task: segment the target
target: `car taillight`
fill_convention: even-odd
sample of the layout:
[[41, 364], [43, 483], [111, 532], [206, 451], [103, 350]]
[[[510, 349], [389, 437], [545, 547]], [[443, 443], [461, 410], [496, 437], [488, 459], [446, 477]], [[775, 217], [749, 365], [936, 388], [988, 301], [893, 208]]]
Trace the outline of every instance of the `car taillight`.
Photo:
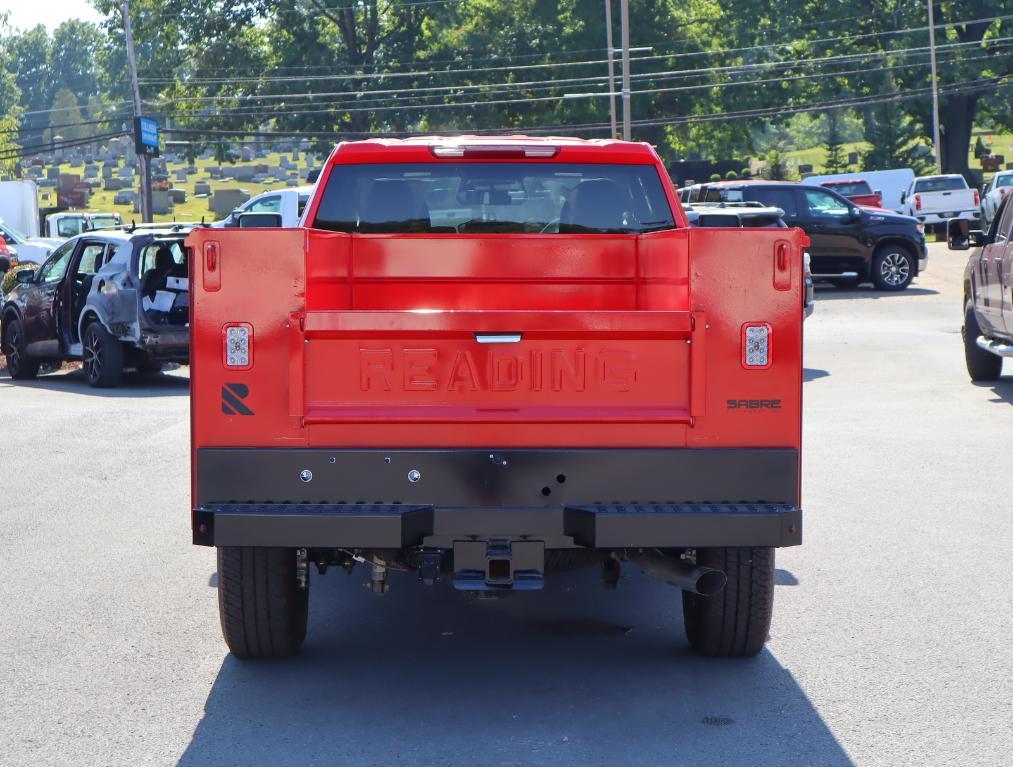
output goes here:
[[766, 323], [747, 323], [742, 326], [742, 365], [747, 368], [754, 369], [764, 369], [770, 367], [771, 351], [771, 326]]
[[223, 341], [223, 365], [229, 369], [248, 369], [252, 367], [253, 357], [253, 327], [248, 323], [231, 323], [224, 326], [222, 335]]
[[973, 189], [974, 195], [974, 205], [979, 207], [980, 203], [980, 196], [979, 192], [976, 188], [974, 191]]
[[920, 195], [916, 194], [914, 197], [915, 201], [915, 210], [921, 210], [921, 200]]

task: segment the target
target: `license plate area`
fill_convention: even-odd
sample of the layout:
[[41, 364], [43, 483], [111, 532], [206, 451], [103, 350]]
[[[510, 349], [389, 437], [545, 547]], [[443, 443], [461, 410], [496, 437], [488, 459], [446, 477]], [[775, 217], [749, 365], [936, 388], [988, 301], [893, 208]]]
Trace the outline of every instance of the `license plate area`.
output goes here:
[[454, 587], [459, 590], [474, 591], [505, 590], [540, 590], [544, 584], [544, 541], [491, 539], [483, 541], [455, 541], [453, 548]]

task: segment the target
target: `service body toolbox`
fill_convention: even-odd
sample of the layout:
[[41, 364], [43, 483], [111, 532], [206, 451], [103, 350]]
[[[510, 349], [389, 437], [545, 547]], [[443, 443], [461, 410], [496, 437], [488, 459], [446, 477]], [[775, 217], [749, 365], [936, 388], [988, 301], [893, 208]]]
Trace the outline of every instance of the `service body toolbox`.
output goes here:
[[601, 567], [606, 585], [615, 585], [625, 564], [682, 587], [686, 630], [692, 646], [709, 655], [748, 655], [760, 652], [772, 610], [774, 548], [801, 543], [800, 472], [804, 234], [798, 229], [690, 228], [656, 152], [646, 144], [558, 139], [456, 137], [341, 143], [326, 164], [300, 229], [195, 229], [187, 241], [192, 253], [193, 542], [218, 548], [222, 627], [231, 650], [240, 657], [271, 657], [296, 651], [305, 636], [310, 575], [334, 566], [367, 568], [369, 589], [383, 594], [407, 569], [428, 584], [443, 580], [462, 590], [502, 591], [539, 588], [554, 569], [584, 564]]

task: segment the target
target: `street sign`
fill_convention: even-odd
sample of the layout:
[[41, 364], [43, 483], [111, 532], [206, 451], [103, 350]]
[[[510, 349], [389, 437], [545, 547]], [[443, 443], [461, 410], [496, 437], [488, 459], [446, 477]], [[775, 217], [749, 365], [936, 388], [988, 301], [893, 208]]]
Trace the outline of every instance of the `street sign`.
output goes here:
[[134, 124], [135, 154], [153, 157], [159, 157], [159, 129], [158, 124], [154, 119], [145, 117], [135, 117]]

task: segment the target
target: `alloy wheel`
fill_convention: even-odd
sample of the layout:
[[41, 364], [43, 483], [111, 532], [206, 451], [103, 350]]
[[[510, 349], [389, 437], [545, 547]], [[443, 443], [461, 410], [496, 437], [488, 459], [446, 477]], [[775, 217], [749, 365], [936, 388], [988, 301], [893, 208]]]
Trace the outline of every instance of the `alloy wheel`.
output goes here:
[[98, 380], [101, 374], [102, 368], [101, 355], [102, 347], [102, 343], [98, 334], [94, 332], [89, 332], [86, 337], [83, 352], [83, 364], [87, 378], [91, 381]]
[[14, 324], [6, 334], [6, 342], [3, 350], [6, 357], [7, 365], [8, 369], [17, 369], [20, 362], [20, 337], [18, 325]]
[[894, 287], [905, 284], [908, 280], [910, 276], [910, 265], [909, 260], [906, 255], [898, 252], [890, 252], [883, 260], [880, 267], [880, 271], [884, 282], [889, 285]]

